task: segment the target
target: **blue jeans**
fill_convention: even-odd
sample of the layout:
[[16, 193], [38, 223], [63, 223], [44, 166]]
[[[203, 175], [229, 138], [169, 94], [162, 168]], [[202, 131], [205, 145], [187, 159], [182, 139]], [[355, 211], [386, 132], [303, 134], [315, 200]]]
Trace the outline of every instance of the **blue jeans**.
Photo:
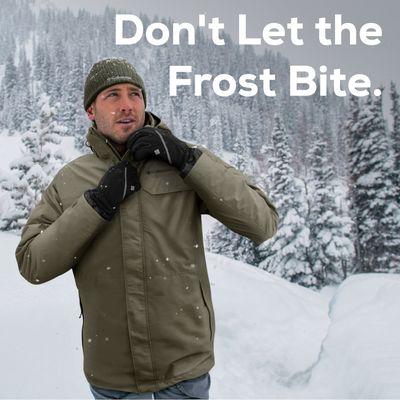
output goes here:
[[90, 385], [90, 389], [95, 399], [172, 399], [209, 399], [209, 391], [211, 382], [209, 373], [208, 372], [200, 376], [192, 379], [182, 381], [157, 392], [150, 392], [140, 393], [120, 391], [119, 390], [105, 389]]

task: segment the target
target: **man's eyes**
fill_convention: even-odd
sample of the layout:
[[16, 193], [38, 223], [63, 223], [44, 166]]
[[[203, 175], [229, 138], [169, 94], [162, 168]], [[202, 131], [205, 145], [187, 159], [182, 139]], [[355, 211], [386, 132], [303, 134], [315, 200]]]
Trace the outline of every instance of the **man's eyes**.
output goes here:
[[[113, 97], [118, 96], [118, 93], [116, 92], [112, 92], [108, 94], [107, 97]], [[134, 96], [136, 96], [140, 97], [141, 95], [141, 93], [139, 92], [131, 92], [130, 94]]]

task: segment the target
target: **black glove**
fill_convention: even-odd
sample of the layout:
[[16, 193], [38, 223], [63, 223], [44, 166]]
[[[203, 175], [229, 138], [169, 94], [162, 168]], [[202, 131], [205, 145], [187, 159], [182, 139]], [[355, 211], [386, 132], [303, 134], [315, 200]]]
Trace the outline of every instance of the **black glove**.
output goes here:
[[109, 168], [104, 175], [96, 188], [87, 190], [84, 195], [89, 204], [106, 220], [110, 221], [114, 215], [118, 210], [120, 204], [124, 199], [140, 189], [140, 182], [138, 177], [136, 168], [131, 165], [126, 159]]
[[191, 148], [184, 142], [175, 137], [172, 133], [165, 129], [146, 126], [134, 132], [127, 142], [127, 149], [130, 150], [135, 160], [142, 160], [152, 158], [165, 162], [177, 168], [180, 172], [181, 177], [185, 177], [189, 172], [202, 153], [198, 148]]

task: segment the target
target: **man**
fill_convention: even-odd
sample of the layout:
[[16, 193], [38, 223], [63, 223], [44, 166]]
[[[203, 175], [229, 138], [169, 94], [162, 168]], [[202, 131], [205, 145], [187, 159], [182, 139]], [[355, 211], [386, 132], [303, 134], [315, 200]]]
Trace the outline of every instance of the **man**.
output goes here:
[[29, 217], [16, 252], [20, 273], [30, 282], [38, 285], [72, 269], [78, 289], [83, 320], [82, 337], [85, 375], [95, 398], [150, 398], [154, 393], [154, 398], [208, 398], [210, 383], [209, 371], [214, 365], [215, 320], [203, 246], [201, 214], [208, 213], [236, 232], [249, 238], [259, 244], [275, 234], [278, 216], [273, 205], [262, 191], [247, 181], [244, 175], [205, 149], [184, 142], [175, 137], [156, 115], [146, 111], [146, 93], [143, 80], [126, 60], [113, 58], [99, 61], [91, 69], [85, 83], [84, 106], [92, 125], [87, 135], [87, 141], [93, 152], [69, 163], [60, 170]]

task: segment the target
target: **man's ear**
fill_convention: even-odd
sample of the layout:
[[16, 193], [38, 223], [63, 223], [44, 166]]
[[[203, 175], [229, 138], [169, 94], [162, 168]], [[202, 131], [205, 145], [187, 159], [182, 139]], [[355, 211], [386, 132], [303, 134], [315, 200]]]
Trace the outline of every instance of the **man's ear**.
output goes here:
[[92, 103], [89, 107], [86, 112], [87, 112], [87, 115], [90, 120], [93, 121], [95, 120], [94, 103]]

